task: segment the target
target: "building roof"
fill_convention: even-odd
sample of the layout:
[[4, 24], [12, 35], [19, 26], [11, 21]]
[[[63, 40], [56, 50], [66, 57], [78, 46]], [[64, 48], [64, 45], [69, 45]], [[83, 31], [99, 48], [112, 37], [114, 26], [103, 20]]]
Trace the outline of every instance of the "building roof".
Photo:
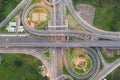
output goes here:
[[16, 22], [9, 22], [9, 26], [12, 26], [10, 27], [15, 26], [16, 26]]

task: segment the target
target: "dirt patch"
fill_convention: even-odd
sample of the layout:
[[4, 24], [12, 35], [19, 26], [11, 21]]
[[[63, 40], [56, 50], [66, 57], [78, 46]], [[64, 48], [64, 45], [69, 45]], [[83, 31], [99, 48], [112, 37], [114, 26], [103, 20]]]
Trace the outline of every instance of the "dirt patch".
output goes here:
[[110, 58], [115, 56], [113, 55], [118, 55], [119, 57], [120, 53], [120, 49], [109, 49], [103, 48], [103, 49], [105, 52], [107, 56], [108, 57]]
[[95, 12], [95, 8], [92, 6], [88, 4], [78, 4], [80, 5], [76, 5], [75, 7], [79, 15], [87, 22], [92, 25], [93, 25], [93, 23]]

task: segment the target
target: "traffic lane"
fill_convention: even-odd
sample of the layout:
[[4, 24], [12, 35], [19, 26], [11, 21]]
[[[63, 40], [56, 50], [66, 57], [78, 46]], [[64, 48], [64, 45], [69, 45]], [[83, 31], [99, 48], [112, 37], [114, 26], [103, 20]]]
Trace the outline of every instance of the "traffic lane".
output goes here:
[[25, 43], [30, 42], [37, 42], [48, 41], [44, 38], [40, 37], [0, 37], [0, 43], [4, 42], [2, 43], [6, 42], [7, 43], [12, 42], [10, 43], [19, 42], [27, 42]]
[[7, 42], [5, 41], [0, 42], [0, 46], [2, 47], [6, 46], [11, 47], [16, 47], [14, 46], [19, 47], [120, 47], [120, 41], [43, 41], [45, 40], [40, 41], [40, 40], [36, 42], [33, 42], [32, 40], [24, 42], [25, 41], [21, 41], [20, 39], [15, 42], [14, 40], [14, 42], [12, 41]]

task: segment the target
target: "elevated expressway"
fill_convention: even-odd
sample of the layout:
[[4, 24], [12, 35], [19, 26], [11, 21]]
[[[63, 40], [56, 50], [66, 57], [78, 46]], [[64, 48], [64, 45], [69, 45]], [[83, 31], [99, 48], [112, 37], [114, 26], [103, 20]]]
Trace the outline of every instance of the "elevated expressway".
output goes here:
[[107, 66], [105, 66], [105, 68], [101, 70], [97, 76], [94, 78], [89, 79], [91, 80], [102, 80], [103, 79], [114, 70], [119, 66], [120, 66], [120, 59], [117, 59], [117, 60], [111, 63]]
[[1, 38], [0, 41], [0, 46], [3, 47], [7, 46], [10, 47], [120, 47], [120, 41], [70, 41], [72, 40], [64, 41], [58, 41], [58, 40], [56, 41], [52, 40], [54, 41], [46, 40], [42, 39], [37, 37], [38, 38], [35, 38], [31, 37], [33, 38], [25, 37], [0, 37]]
[[[94, 45], [99, 43], [100, 42], [100, 44], [95, 46], [99, 47], [97, 46], [105, 47], [103, 46], [112, 47], [110, 46], [114, 47], [115, 45], [115, 47], [120, 44], [119, 41], [109, 41], [111, 42], [107, 41], [96, 41], [97, 42], [93, 41], [81, 41], [77, 42], [71, 41], [62, 42], [50, 41], [46, 41], [43, 39], [37, 37], [37, 38], [21, 37], [17, 38], [19, 37], [0, 37], [0, 46], [1, 46], [0, 50], [1, 52], [4, 51], [8, 50], [10, 49], [8, 48], [13, 48], [11, 51], [12, 53], [12, 51], [15, 47], [20, 48], [26, 47], [30, 48], [45, 47], [82, 47], [80, 46], [85, 47], [91, 47], [93, 43]], [[101, 78], [101, 75], [103, 79], [103, 75], [100, 74], [105, 73], [107, 73], [106, 75], [108, 74], [117, 67], [119, 66], [119, 60], [116, 60], [118, 61], [111, 64], [113, 65], [111, 65], [106, 68], [100, 73], [99, 72], [99, 76], [95, 76]], [[66, 64], [64, 65], [67, 65], [67, 68], [70, 73], [71, 73], [71, 71], [68, 65]], [[64, 53], [64, 60], [66, 60], [66, 56]], [[16, 52], [19, 52], [19, 50], [15, 49]], [[86, 44], [89, 44], [89, 46], [86, 46]], [[49, 70], [49, 72], [53, 71], [51, 70], [53, 69]], [[77, 75], [75, 75], [72, 73], [73, 76], [75, 76]], [[95, 79], [97, 78], [93, 79], [91, 80], [97, 80]], [[109, 71], [109, 72], [106, 71], [106, 69]], [[80, 78], [78, 77], [82, 78], [79, 76], [76, 77]], [[84, 45], [80, 45], [82, 44], [84, 43]], [[101, 44], [102, 42], [103, 44], [103, 45]], [[112, 44], [110, 43], [113, 42]], [[5, 47], [7, 48], [2, 48]], [[118, 47], [120, 47], [119, 45]], [[9, 52], [11, 52], [9, 51], [7, 51]], [[113, 66], [114, 64], [114, 68]]]
[[[62, 0], [62, 1], [66, 1], [66, 3], [72, 14], [75, 18], [77, 22], [83, 26], [85, 28], [91, 32], [84, 32], [86, 31], [81, 32], [76, 30], [44, 30], [40, 31], [32, 29], [31, 29], [27, 23], [27, 15], [30, 9], [29, 7], [32, 0], [23, 0], [16, 8], [16, 10], [15, 8], [1, 24], [0, 22], [0, 29], [11, 17], [11, 16], [15, 14], [22, 6], [26, 4], [25, 8], [23, 12], [22, 19], [23, 24], [26, 30], [31, 33], [40, 36], [70, 36], [80, 38], [81, 38], [85, 41], [69, 41], [71, 40], [66, 41], [52, 40], [50, 41], [42, 39], [37, 37], [38, 38], [20, 37], [0, 37], [0, 52], [4, 53], [11, 52], [11, 53], [14, 52], [22, 53], [20, 52], [26, 53], [34, 56], [40, 59], [47, 68], [48, 72], [50, 75], [50, 79], [52, 80], [53, 78], [53, 71], [52, 67], [45, 59], [45, 58], [38, 54], [39, 53], [35, 51], [31, 48], [51, 47], [87, 47], [111, 47], [109, 48], [116, 47], [120, 47], [120, 40], [119, 42], [120, 37], [120, 33], [119, 32], [113, 33], [115, 32], [108, 32], [97, 29], [90, 25], [86, 22], [78, 15], [73, 6], [71, 0]], [[112, 64], [112, 65], [107, 68], [103, 70], [93, 79], [92, 80], [102, 79], [104, 77], [117, 67], [119, 66], [119, 60], [118, 60]], [[84, 38], [85, 35], [90, 35], [94, 37], [106, 39], [110, 39], [112, 41], [99, 41], [101, 40], [93, 41], [89, 41]], [[19, 50], [19, 49], [23, 48], [29, 48], [29, 52], [28, 50]], [[60, 0], [57, 0], [56, 4], [60, 4], [61, 1]], [[49, 12], [51, 13], [50, 16], [53, 17], [53, 13], [48, 9]], [[15, 47], [19, 48], [18, 50], [13, 50]], [[64, 59], [66, 59], [65, 56], [66, 56], [64, 52], [63, 54]], [[32, 7], [38, 6], [40, 4], [36, 4]], [[65, 20], [64, 18], [60, 18], [61, 22], [63, 21], [61, 20]], [[61, 16], [65, 16], [62, 12], [61, 15]], [[11, 47], [13, 49], [11, 51], [10, 49]], [[71, 74], [71, 70], [67, 70], [70, 72]], [[56, 21], [55, 17], [53, 20]], [[115, 65], [115, 67], [111, 67], [114, 65]], [[106, 75], [102, 75], [105, 73], [106, 73]], [[52, 22], [52, 24], [56, 24], [54, 23]], [[75, 75], [73, 74], [73, 76], [77, 76]], [[47, 8], [46, 6], [45, 8]], [[61, 26], [60, 24], [59, 26]], [[61, 5], [62, 7], [62, 4]], [[117, 41], [114, 41], [115, 40]], [[33, 50], [30, 50], [31, 49]]]
[[111, 63], [107, 63], [103, 57], [101, 52], [99, 48], [97, 48], [98, 55], [100, 56], [102, 64], [104, 65], [102, 70], [97, 74], [98, 75], [94, 77], [96, 78], [92, 77], [91, 76], [90, 80], [102, 80], [103, 79], [108, 75], [119, 66], [120, 66], [120, 62], [119, 64], [120, 60], [120, 59], [118, 59], [115, 61]]
[[[120, 37], [110, 37], [112, 36], [105, 35], [101, 33], [102, 34], [98, 33], [93, 33], [94, 31], [93, 32], [89, 32], [85, 31], [81, 32], [77, 30], [41, 30], [39, 31], [29, 27], [31, 26], [28, 24], [27, 17], [28, 14], [31, 9], [38, 6], [41, 6], [47, 9], [50, 14], [50, 17], [52, 21], [51, 24], [53, 24], [53, 21], [56, 21], [55, 17], [53, 20], [54, 14], [53, 16], [53, 11], [48, 8], [50, 7], [46, 6], [42, 6], [41, 4], [37, 3], [38, 4], [33, 4], [33, 5], [29, 7], [29, 6], [31, 2], [30, 0], [29, 1], [26, 6], [23, 12], [22, 19], [23, 24], [26, 30], [30, 33], [35, 34], [33, 35], [44, 36], [73, 36], [78, 38], [81, 37], [77, 34], [85, 34], [90, 35], [94, 37], [101, 38], [105, 39], [118, 40], [120, 39]], [[62, 18], [61, 21], [64, 21], [65, 18]], [[62, 13], [61, 15], [65, 17], [66, 16]], [[57, 5], [59, 1], [60, 4], [60, 0], [56, 2]], [[81, 17], [79, 15], [78, 14], [77, 18]], [[58, 25], [62, 27], [63, 26], [65, 25]], [[71, 11], [72, 13], [75, 11]], [[59, 13], [54, 13], [57, 14]], [[70, 9], [72, 9], [71, 7]]]
[[98, 34], [103, 36], [104, 38], [109, 37], [112, 39], [113, 38], [117, 38], [118, 39], [119, 38], [120, 40], [120, 32], [111, 32], [98, 29], [88, 23], [83, 19], [82, 19], [74, 8], [72, 1], [73, 0], [65, 0], [66, 2], [67, 7], [68, 7], [70, 12], [76, 21], [81, 25], [82, 25], [82, 27], [91, 32], [95, 34]]
[[[55, 0], [51, 1], [53, 2], [53, 7], [54, 15], [50, 17], [52, 18], [53, 16], [53, 18], [51, 21], [50, 27], [51, 26], [50, 28], [49, 26], [49, 30], [65, 30], [60, 26], [63, 25], [65, 25], [65, 15], [64, 17], [65, 13], [65, 5], [64, 0]], [[63, 51], [63, 47], [52, 47], [50, 48], [51, 54], [51, 63], [53, 66], [54, 73], [53, 71], [54, 78], [52, 79], [59, 80], [63, 80], [63, 78], [60, 78], [58, 79], [59, 76], [63, 75], [62, 68], [63, 61], [61, 60], [63, 60], [62, 57]], [[60, 37], [56, 36], [55, 37], [51, 37], [51, 40], [55, 40], [56, 41], [63, 39], [64, 39], [64, 37]], [[61, 27], [56, 27], [57, 26], [59, 26]], [[54, 27], [52, 26], [56, 26]]]
[[[28, 2], [27, 5], [25, 8], [23, 12], [22, 19], [23, 24], [26, 30], [31, 33], [39, 36], [62, 36], [61, 34], [65, 34], [63, 36], [73, 36], [79, 38], [78, 34], [86, 34], [101, 38], [110, 39], [112, 38], [109, 36], [101, 35], [97, 33], [96, 34], [88, 32], [82, 32], [75, 30], [40, 30], [40, 31], [30, 28], [30, 26], [27, 21], [27, 16], [30, 10], [35, 7], [38, 6], [42, 6], [42, 5], [38, 3], [37, 4], [33, 4], [30, 8], [29, 6], [31, 2], [30, 0], [29, 0], [29, 4]], [[44, 8], [46, 8], [50, 14], [51, 20], [53, 16], [53, 12], [48, 8], [50, 7], [44, 6]], [[120, 38], [116, 37], [118, 38], [113, 38], [113, 40], [117, 40]], [[55, 19], [54, 20], [55, 22]]]
[[[27, 2], [27, 5], [24, 10], [23, 13], [22, 20], [24, 21], [22, 21], [24, 25], [24, 26], [28, 32], [32, 33], [33, 34], [41, 36], [49, 36], [50, 34], [48, 33], [48, 35], [47, 32], [49, 32], [50, 31], [45, 31], [43, 30], [44, 31], [39, 31], [35, 30], [29, 28], [29, 24], [28, 26], [26, 20], [25, 20], [27, 15], [25, 15], [29, 13], [27, 12], [31, 9], [29, 8], [28, 8], [30, 4], [32, 1], [33, 0], [22, 0], [22, 2], [8, 15], [0, 24], [0, 28], [4, 26], [3, 25], [9, 21], [9, 18], [10, 20], [13, 16], [14, 15], [23, 7], [24, 7], [24, 6]], [[93, 27], [90, 27], [90, 25], [81, 18], [77, 13], [74, 8], [72, 4], [72, 2], [73, 1], [69, 0], [67, 2], [68, 5], [67, 5], [73, 15], [77, 21], [78, 22], [81, 24], [83, 23], [83, 26], [87, 28], [85, 29], [89, 29], [91, 32], [97, 32], [92, 29], [90, 29], [88, 28], [94, 28], [94, 29], [96, 28], [92, 26]], [[114, 39], [120, 39], [119, 34], [119, 32], [110, 32], [108, 33], [110, 36], [103, 35], [105, 34], [103, 33], [99, 34], [99, 32], [95, 33], [97, 34], [91, 33], [86, 32], [86, 34], [90, 34], [94, 36], [102, 38], [111, 39], [111, 38]], [[76, 36], [72, 33], [80, 34], [79, 33], [81, 32], [77, 31], [63, 31], [69, 34], [68, 35]], [[52, 36], [56, 36], [56, 35], [60, 36], [63, 32], [57, 33], [59, 34], [54, 34], [55, 32], [56, 31], [51, 31], [51, 35]], [[50, 11], [48, 7], [44, 7], [47, 8], [51, 15], [49, 16], [53, 16], [51, 11]], [[111, 35], [111, 34], [115, 35], [114, 34], [118, 37], [113, 37], [115, 36], [111, 37]], [[56, 2], [56, 4], [60, 3], [60, 0]], [[32, 7], [39, 5], [40, 4], [36, 4]], [[46, 34], [44, 35], [43, 34], [45, 34], [42, 32], [45, 32]], [[80, 37], [78, 35], [75, 37]], [[89, 27], [86, 27], [86, 25], [89, 26]], [[41, 32], [42, 33], [43, 33], [42, 35]], [[53, 35], [52, 33], [53, 32]]]
[[17, 41], [19, 42], [11, 42], [13, 43], [9, 42], [4, 42], [0, 43], [1, 48], [2, 47], [7, 47], [5, 46], [10, 47], [82, 47], [80, 46], [85, 47], [109, 47], [107, 48], [112, 47], [120, 47], [120, 42], [118, 41], [109, 41], [111, 42], [105, 41], [98, 41], [94, 42], [90, 41], [81, 41], [75, 42], [77, 41], [70, 42], [72, 41], [60, 42], [55, 42], [51, 41], [45, 42], [43, 41], [39, 43], [35, 42], [30, 42], [32, 43], [26, 42], [27, 43], [23, 42]]
[[[100, 65], [100, 61], [98, 56], [95, 51], [89, 48], [85, 48], [87, 52], [87, 53], [93, 60], [93, 67], [90, 71], [90, 72], [85, 75], [80, 75], [75, 73], [70, 66], [69, 61], [68, 63], [68, 58], [65, 53], [63, 57], [66, 68], [69, 74], [74, 77], [80, 79], [84, 79], [89, 78], [93, 76], [97, 76], [96, 75], [99, 71]], [[70, 53], [67, 54], [70, 55]]]
[[[74, 8], [74, 7], [71, 0], [65, 0], [68, 7], [71, 13], [77, 22], [81, 25], [86, 29], [92, 32], [93, 33], [89, 33], [92, 34], [94, 37], [94, 35], [99, 36], [102, 38], [106, 38], [111, 39], [109, 38], [114, 39], [120, 39], [119, 34], [120, 36], [120, 32], [111, 32], [105, 31], [98, 29], [93, 26], [92, 26], [82, 19], [78, 14]], [[18, 11], [19, 10], [27, 3], [26, 9], [24, 9], [23, 14], [23, 15], [28, 12], [26, 12], [26, 11], [29, 6], [32, 1], [33, 0], [22, 0], [22, 2], [8, 15], [0, 24], [0, 28], [4, 26], [3, 25], [9, 21], [9, 19], [11, 19], [13, 15], [15, 15]], [[25, 27], [30, 33], [42, 36], [42, 35], [39, 34], [43, 32], [34, 30], [33, 30], [29, 28], [29, 25], [24, 25]], [[23, 19], [25, 19], [25, 18], [26, 14], [23, 18], [22, 16]], [[23, 23], [26, 23], [26, 21], [24, 20]], [[60, 0], [58, 1], [60, 4]], [[44, 32], [46, 31], [42, 31]], [[53, 30], [52, 32], [54, 32]], [[51, 14], [51, 11], [50, 12]]]

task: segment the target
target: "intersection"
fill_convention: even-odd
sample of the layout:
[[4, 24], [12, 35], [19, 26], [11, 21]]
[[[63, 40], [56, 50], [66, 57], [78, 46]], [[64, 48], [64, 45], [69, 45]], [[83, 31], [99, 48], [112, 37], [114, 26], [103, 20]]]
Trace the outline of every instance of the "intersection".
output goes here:
[[[45, 66], [47, 69], [49, 77], [50, 80], [66, 80], [64, 79], [75, 80], [71, 77], [74, 77], [78, 79], [99, 80], [101, 80], [104, 78], [115, 69], [119, 66], [120, 66], [120, 59], [117, 60], [111, 63], [107, 63], [104, 59], [99, 49], [100, 48], [104, 47], [105, 48], [120, 48], [120, 33], [118, 32], [109, 32], [98, 29], [93, 26], [89, 24], [80, 17], [74, 8], [72, 2], [72, 0], [52, 0], [52, 3], [50, 3], [45, 0], [44, 2], [48, 2], [46, 4], [53, 7], [53, 8], [52, 12], [48, 6], [41, 5], [40, 3], [36, 3], [31, 5], [31, 2], [34, 0], [22, 0], [22, 2], [5, 18], [0, 24], [0, 28], [11, 19], [13, 15], [15, 15], [21, 8], [22, 10], [21, 20], [24, 27], [28, 34], [30, 34], [30, 35], [26, 36], [1, 36], [5, 34], [2, 33], [0, 36], [0, 53], [22, 53], [31, 55], [37, 58], [41, 61], [42, 61]], [[91, 71], [88, 74], [84, 75], [79, 75], [74, 72], [71, 68], [68, 61], [67, 62], [67, 57], [66, 52], [67, 48], [75, 48], [77, 47], [81, 47], [85, 49], [92, 58], [93, 60], [93, 64], [94, 64]], [[32, 8], [36, 7], [37, 6], [41, 6], [48, 10], [48, 11], [50, 15], [50, 21], [48, 24], [48, 30], [37, 30], [33, 28], [32, 29], [28, 23], [27, 18], [28, 14]], [[68, 7], [70, 11], [70, 12], [74, 18], [81, 26], [87, 30], [85, 31], [73, 30], [69, 30], [68, 25], [69, 27], [68, 23], [69, 23], [66, 18], [66, 7]], [[49, 47], [50, 53], [51, 53], [50, 60], [49, 62], [43, 55], [38, 52], [38, 49], [45, 48]], [[63, 61], [67, 70], [70, 75], [63, 74], [62, 68], [63, 64]], [[104, 68], [100, 71], [100, 61], [104, 64]], [[96, 38], [94, 40], [88, 39], [84, 36], [88, 35], [92, 38]], [[67, 38], [71, 37], [78, 38], [78, 40], [71, 40]], [[90, 47], [98, 48], [96, 50], [96, 51]], [[50, 39], [46, 39], [45, 37], [50, 37]], [[29, 36], [32, 35], [36, 35], [34, 36]], [[24, 9], [23, 7], [24, 5]]]

